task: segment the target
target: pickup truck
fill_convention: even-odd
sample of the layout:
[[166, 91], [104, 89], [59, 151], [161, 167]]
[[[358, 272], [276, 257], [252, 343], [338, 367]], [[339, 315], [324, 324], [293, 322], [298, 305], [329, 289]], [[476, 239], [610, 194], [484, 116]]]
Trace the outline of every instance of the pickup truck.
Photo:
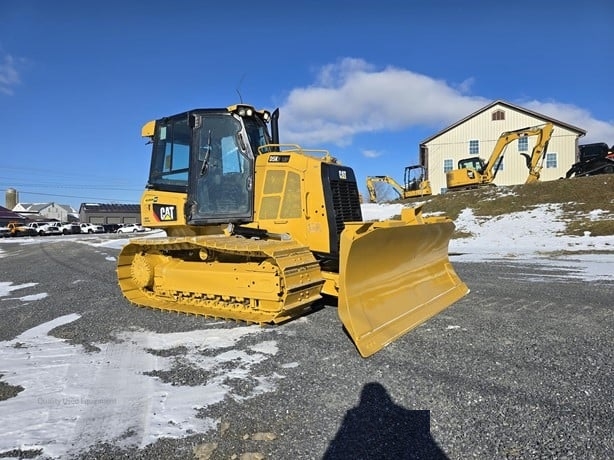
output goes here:
[[51, 235], [61, 235], [61, 230], [49, 222], [31, 222], [27, 224], [27, 227], [33, 229], [35, 234], [40, 236]]
[[71, 223], [68, 223], [60, 224], [59, 227], [63, 235], [76, 234], [82, 233], [81, 232], [81, 228], [79, 224], [75, 222]]
[[36, 236], [37, 234], [36, 230], [23, 224], [16, 222], [11, 222], [6, 226], [9, 230], [10, 236], [18, 237], [21, 236]]
[[88, 234], [97, 233], [104, 233], [105, 231], [103, 226], [99, 224], [87, 223], [81, 223], [80, 225], [81, 229], [81, 233], [90, 233]]

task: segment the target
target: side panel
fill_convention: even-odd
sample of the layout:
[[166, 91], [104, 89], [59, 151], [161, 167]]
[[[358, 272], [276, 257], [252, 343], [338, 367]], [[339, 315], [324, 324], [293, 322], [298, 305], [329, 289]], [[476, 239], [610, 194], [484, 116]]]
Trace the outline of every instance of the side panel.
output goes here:
[[185, 214], [186, 194], [180, 193], [150, 190], [146, 190], [141, 197], [141, 223], [145, 226], [152, 228], [162, 228], [186, 226]]
[[323, 192], [321, 170], [321, 159], [290, 151], [281, 153], [261, 154], [256, 158], [255, 191], [254, 226], [275, 234], [286, 234], [303, 245], [309, 247], [313, 252], [330, 253], [329, 232], [329, 217]]
[[146, 190], [141, 197], [141, 223], [147, 227], [164, 229], [168, 236], [189, 236], [204, 235], [223, 234], [223, 225], [196, 226], [187, 224], [185, 216], [186, 215], [187, 197], [186, 193], [181, 193], [152, 190]]
[[481, 176], [476, 170], [470, 169], [462, 168], [464, 169], [456, 169], [448, 172], [446, 175], [447, 188], [450, 189], [464, 186], [477, 185], [481, 183]]
[[[359, 193], [354, 173], [351, 168], [297, 152], [290, 151], [279, 154], [267, 154], [258, 156], [256, 160], [256, 192], [255, 225], [272, 233], [287, 234], [309, 248], [321, 258], [337, 261], [339, 253], [340, 236], [346, 222], [362, 221]], [[328, 268], [337, 271], [334, 267]]]

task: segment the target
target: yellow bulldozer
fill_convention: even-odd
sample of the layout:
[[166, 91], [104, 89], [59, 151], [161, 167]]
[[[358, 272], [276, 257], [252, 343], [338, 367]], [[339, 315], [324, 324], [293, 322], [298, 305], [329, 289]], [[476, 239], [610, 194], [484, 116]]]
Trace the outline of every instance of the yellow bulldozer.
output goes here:
[[144, 226], [166, 230], [165, 237], [132, 238], [122, 249], [118, 258], [117, 272], [120, 289], [127, 299], [138, 306], [262, 324], [279, 324], [305, 313], [324, 296], [336, 296], [338, 316], [361, 355], [366, 358], [466, 295], [469, 290], [453, 269], [448, 257], [448, 244], [455, 225], [446, 217], [423, 217], [421, 208], [404, 208], [399, 219], [380, 221], [363, 221], [355, 173], [323, 150], [309, 150], [279, 143], [278, 110], [271, 112], [240, 104], [224, 108], [197, 109], [145, 123], [141, 134], [151, 142], [152, 150], [148, 182], [141, 199], [141, 219]]
[[412, 165], [405, 167], [404, 180], [404, 185], [402, 185], [392, 178], [388, 176], [367, 176], [366, 180], [366, 184], [369, 195], [369, 201], [375, 204], [378, 200], [377, 193], [375, 184], [383, 182], [391, 186], [395, 191], [400, 199], [404, 199], [429, 196], [433, 194], [430, 183], [426, 178], [426, 168], [422, 165]]

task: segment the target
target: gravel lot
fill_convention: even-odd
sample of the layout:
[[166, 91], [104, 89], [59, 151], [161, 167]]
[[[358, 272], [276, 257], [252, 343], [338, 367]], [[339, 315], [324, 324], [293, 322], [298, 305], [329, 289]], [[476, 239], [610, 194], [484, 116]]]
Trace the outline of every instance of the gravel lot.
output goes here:
[[[564, 458], [601, 459], [614, 458], [614, 385], [612, 377], [614, 318], [614, 282], [588, 282], [571, 279], [555, 267], [525, 266], [504, 262], [454, 263], [457, 270], [472, 292], [455, 305], [370, 358], [362, 359], [342, 330], [334, 306], [325, 301], [310, 315], [281, 326], [264, 328], [267, 342], [275, 352], [254, 366], [260, 376], [274, 377], [275, 386], [258, 393], [255, 380], [235, 378], [227, 382], [234, 396], [200, 409], [199, 417], [215, 419], [213, 428], [139, 446], [120, 441], [134, 437], [131, 429], [114, 443], [102, 438], [83, 446], [78, 437], [57, 441], [82, 446], [69, 452], [74, 458], [210, 459], [369, 459]], [[6, 344], [37, 325], [74, 313], [81, 317], [54, 329], [50, 334], [80, 348], [95, 360], [101, 353], [102, 344], [115, 343], [122, 332], [140, 330], [160, 335], [212, 328], [234, 330], [241, 325], [133, 307], [120, 295], [115, 276], [116, 249], [76, 243], [103, 241], [116, 236], [84, 237], [78, 240], [59, 237], [30, 245], [17, 240], [0, 244], [0, 283], [39, 283], [33, 288], [11, 291], [0, 297], [2, 358], [8, 356]], [[148, 373], [151, 379], [171, 384], [175, 390], [198, 389], [207, 383], [209, 374], [178, 359], [170, 371]], [[0, 449], [0, 457], [45, 458], [45, 451], [16, 440], [11, 449]], [[8, 375], [0, 376], [0, 408], [27, 390], [6, 382]], [[262, 337], [256, 334], [243, 338], [241, 348], [257, 347]], [[0, 424], [0, 446], [10, 445], [8, 425]], [[156, 352], [178, 358], [186, 351], [180, 346]], [[36, 292], [48, 294], [34, 299], [22, 297]], [[7, 374], [6, 360], [1, 359], [0, 374]]]

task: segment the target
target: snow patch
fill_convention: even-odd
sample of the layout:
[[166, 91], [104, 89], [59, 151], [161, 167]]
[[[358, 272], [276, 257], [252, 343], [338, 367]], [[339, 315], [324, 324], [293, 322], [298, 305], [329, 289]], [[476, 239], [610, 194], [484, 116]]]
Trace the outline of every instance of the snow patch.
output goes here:
[[[42, 449], [42, 456], [64, 458], [100, 442], [111, 442], [121, 447], [134, 446], [141, 448], [161, 438], [179, 438], [208, 431], [216, 426], [217, 420], [206, 416], [206, 409], [228, 397], [241, 401], [276, 389], [276, 383], [282, 376], [276, 373], [259, 373], [259, 366], [278, 352], [276, 342], [267, 340], [241, 348], [243, 338], [261, 335], [266, 330], [258, 326], [247, 326], [219, 329], [215, 328], [178, 333], [164, 334], [147, 331], [122, 332], [114, 342], [94, 344], [101, 351], [87, 353], [83, 347], [49, 335], [54, 328], [76, 321], [81, 317], [77, 314], [70, 314], [29, 329], [12, 340], [0, 342], [0, 371], [3, 383], [24, 388], [16, 396], [0, 402], [4, 430], [0, 434], [0, 451]], [[164, 372], [177, 365], [194, 370], [193, 375], [204, 376], [201, 383], [189, 385], [163, 381]], [[232, 384], [238, 379], [243, 380], [239, 395]]]
[[3, 297], [9, 295], [12, 291], [26, 288], [35, 286], [39, 283], [35, 283], [31, 282], [13, 286], [13, 282], [0, 282], [0, 297]]
[[46, 293], [38, 293], [40, 294], [35, 294], [19, 297], [18, 300], [25, 302], [40, 300], [45, 298], [49, 295]]

